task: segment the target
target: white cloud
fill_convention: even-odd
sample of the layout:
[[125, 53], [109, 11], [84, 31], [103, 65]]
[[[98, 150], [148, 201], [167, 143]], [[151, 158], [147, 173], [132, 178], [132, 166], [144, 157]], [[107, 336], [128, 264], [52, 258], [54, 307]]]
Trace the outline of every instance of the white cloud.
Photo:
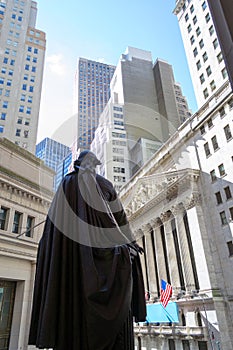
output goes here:
[[47, 68], [53, 73], [59, 76], [63, 76], [66, 74], [67, 70], [65, 63], [64, 62], [63, 63], [64, 59], [62, 54], [55, 54], [48, 56], [46, 60]]

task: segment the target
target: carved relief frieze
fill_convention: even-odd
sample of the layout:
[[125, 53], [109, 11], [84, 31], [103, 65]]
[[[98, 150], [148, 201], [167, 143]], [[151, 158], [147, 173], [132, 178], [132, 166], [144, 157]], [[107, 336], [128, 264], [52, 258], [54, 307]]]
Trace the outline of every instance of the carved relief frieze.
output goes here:
[[[124, 203], [124, 196], [122, 199], [127, 215], [132, 218], [138, 216], [158, 203], [169, 203], [182, 197], [182, 202], [185, 198], [185, 206], [192, 206], [198, 199], [197, 192], [193, 192], [193, 187], [194, 189], [193, 183], [197, 182], [199, 175], [198, 170], [188, 169], [161, 174], [156, 174], [141, 178], [138, 179], [134, 187], [129, 190], [125, 197], [126, 201]], [[190, 193], [188, 196], [183, 194], [188, 191]]]

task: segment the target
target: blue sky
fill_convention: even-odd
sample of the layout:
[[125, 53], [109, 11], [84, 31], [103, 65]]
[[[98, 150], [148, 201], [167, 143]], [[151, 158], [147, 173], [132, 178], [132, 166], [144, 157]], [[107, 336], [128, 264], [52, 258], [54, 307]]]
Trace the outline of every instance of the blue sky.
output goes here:
[[135, 0], [109, 2], [105, 0], [98, 0], [84, 1], [70, 0], [66, 2], [56, 0], [38, 0], [37, 28], [46, 32], [47, 44], [39, 125], [38, 142], [46, 136], [52, 137], [57, 128], [66, 120], [72, 116], [73, 84], [76, 65], [78, 57], [83, 57], [103, 61], [107, 63], [116, 65], [120, 56], [125, 50], [127, 46], [133, 46], [142, 49], [151, 51], [154, 62], [158, 58], [163, 59], [172, 65], [176, 82], [180, 83], [184, 94], [187, 98], [190, 107], [194, 113], [197, 107], [183, 45], [177, 19], [172, 12], [175, 6], [175, 0], [147, 0], [143, 1]]

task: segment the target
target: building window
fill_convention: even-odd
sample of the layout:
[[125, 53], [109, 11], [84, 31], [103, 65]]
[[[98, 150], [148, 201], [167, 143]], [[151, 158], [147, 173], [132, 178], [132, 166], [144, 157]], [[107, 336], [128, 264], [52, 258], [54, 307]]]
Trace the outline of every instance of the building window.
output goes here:
[[220, 191], [215, 193], [217, 204], [221, 204], [222, 203], [222, 199]]
[[26, 114], [31, 114], [31, 107], [27, 107], [26, 112]]
[[34, 91], [34, 87], [32, 86], [29, 87], [29, 92], [33, 92]]
[[225, 67], [224, 67], [221, 72], [222, 74], [223, 79], [227, 78], [227, 71]]
[[201, 135], [205, 134], [206, 130], [205, 132], [205, 128], [204, 125], [200, 127], [200, 129]]
[[230, 209], [229, 207], [230, 214], [230, 218], [232, 222], [233, 220], [233, 207], [232, 207]]
[[26, 91], [27, 89], [27, 84], [23, 84], [22, 86], [22, 90]]
[[206, 23], [208, 23], [210, 19], [210, 14], [208, 12], [207, 15], [205, 17]]
[[201, 33], [201, 31], [199, 27], [196, 29], [196, 34], [198, 37]]
[[25, 70], [29, 70], [29, 65], [27, 63], [25, 66]]
[[195, 42], [195, 39], [193, 35], [192, 35], [190, 39], [191, 45]]
[[212, 24], [209, 29], [210, 36], [212, 36], [214, 32], [214, 28]]
[[5, 85], [10, 86], [12, 85], [12, 81], [13, 80], [9, 79], [7, 80], [7, 84]]
[[1, 206], [0, 211], [0, 229], [3, 230], [7, 230], [7, 221], [8, 213], [9, 209], [6, 208]]
[[201, 66], [201, 64], [200, 60], [196, 63], [197, 69], [198, 70], [200, 70]]
[[24, 107], [25, 106], [21, 105], [19, 107], [19, 112], [23, 113], [24, 111]]
[[220, 176], [224, 176], [226, 173], [225, 174], [225, 169], [223, 163], [218, 166]]
[[193, 19], [193, 24], [195, 25], [197, 22], [197, 17], [195, 15]]
[[17, 123], [18, 124], [22, 124], [22, 118], [18, 118]]
[[198, 55], [198, 51], [196, 47], [193, 51], [194, 58], [195, 57]]
[[203, 48], [204, 46], [204, 42], [202, 38], [199, 43], [200, 48]]
[[207, 6], [205, 0], [202, 4], [202, 6], [203, 12], [205, 10]]
[[2, 120], [6, 120], [6, 113], [1, 113], [0, 118]]
[[4, 131], [4, 126], [2, 125], [0, 125], [0, 133], [3, 133]]
[[24, 138], [28, 138], [29, 132], [28, 130], [24, 130]]
[[225, 187], [224, 189], [226, 197], [226, 200], [228, 200], [232, 198], [232, 196], [231, 191], [229, 186]]
[[216, 85], [214, 80], [213, 79], [210, 83], [211, 92], [212, 90], [213, 92], [216, 88]]
[[215, 49], [217, 48], [219, 44], [217, 38], [213, 41], [214, 50]]
[[3, 101], [2, 108], [6, 108], [4, 109], [8, 108], [8, 101]]
[[21, 131], [21, 129], [16, 129], [16, 136], [19, 137], [20, 137]]
[[12, 232], [15, 233], [19, 233], [20, 229], [20, 228], [22, 213], [21, 213], [17, 211], [15, 211], [13, 223]]
[[192, 28], [190, 23], [187, 28], [189, 34], [190, 31], [191, 33]]
[[213, 127], [213, 123], [212, 118], [209, 118], [207, 122], [207, 123], [209, 129]]
[[219, 148], [216, 135], [211, 138], [211, 139], [214, 151], [218, 150]]
[[212, 183], [213, 182], [217, 180], [217, 179], [215, 170], [212, 170], [210, 173]]
[[27, 219], [26, 227], [26, 231], [25, 236], [29, 237], [33, 237], [33, 230], [34, 222], [34, 218], [30, 216], [28, 216]]
[[194, 12], [194, 8], [193, 4], [190, 8], [190, 13], [193, 13]]
[[207, 75], [210, 76], [212, 72], [210, 67], [209, 65], [206, 69]]
[[232, 135], [229, 124], [224, 127], [224, 131], [226, 138], [227, 141], [231, 139], [232, 139]]
[[233, 256], [233, 245], [232, 241], [228, 241], [227, 243], [229, 254], [229, 256]]
[[223, 212], [220, 212], [220, 217], [222, 225], [226, 225], [227, 224], [227, 220], [225, 211], [221, 211]]
[[203, 73], [202, 73], [199, 78], [200, 78], [201, 85], [202, 84], [203, 84], [205, 80], [204, 75]]
[[185, 16], [185, 21], [187, 22], [189, 18], [188, 12]]
[[208, 98], [209, 95], [207, 87], [203, 92], [204, 98]]
[[211, 155], [211, 152], [210, 151], [208, 142], [207, 141], [204, 145], [204, 148], [206, 156], [207, 157]]
[[219, 110], [220, 116], [221, 118], [225, 116], [225, 108], [223, 107], [222, 106]]
[[206, 62], [208, 60], [208, 56], [206, 52], [205, 52], [202, 57], [203, 57], [203, 61]]

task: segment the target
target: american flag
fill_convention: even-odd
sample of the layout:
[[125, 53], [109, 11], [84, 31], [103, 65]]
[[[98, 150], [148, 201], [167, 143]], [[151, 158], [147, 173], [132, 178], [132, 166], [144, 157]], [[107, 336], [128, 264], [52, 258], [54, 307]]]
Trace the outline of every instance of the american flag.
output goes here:
[[172, 295], [172, 286], [165, 281], [163, 280], [161, 280], [161, 293], [160, 300], [164, 308], [166, 308], [167, 305]]

